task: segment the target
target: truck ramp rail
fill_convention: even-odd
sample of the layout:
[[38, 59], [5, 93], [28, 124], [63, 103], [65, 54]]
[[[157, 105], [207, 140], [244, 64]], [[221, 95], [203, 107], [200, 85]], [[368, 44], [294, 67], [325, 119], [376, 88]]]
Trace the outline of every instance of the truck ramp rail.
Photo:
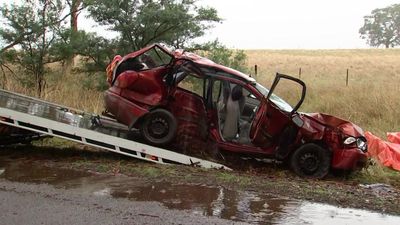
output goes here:
[[89, 113], [35, 98], [23, 95], [0, 89], [0, 116], [1, 118], [0, 123], [7, 125], [24, 129], [81, 143], [86, 145], [98, 147], [113, 152], [143, 160], [163, 164], [183, 164], [207, 168], [230, 169], [224, 165], [157, 147], [152, 146], [128, 139], [129, 133], [127, 127], [107, 117]]

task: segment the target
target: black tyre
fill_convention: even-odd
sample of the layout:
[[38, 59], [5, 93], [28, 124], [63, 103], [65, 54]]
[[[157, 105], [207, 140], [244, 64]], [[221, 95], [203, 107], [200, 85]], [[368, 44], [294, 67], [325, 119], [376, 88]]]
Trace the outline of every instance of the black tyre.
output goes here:
[[164, 109], [156, 109], [148, 114], [145, 118], [140, 128], [141, 134], [145, 141], [153, 145], [162, 146], [169, 144], [175, 137], [177, 129], [177, 123], [175, 118], [172, 113]]
[[329, 150], [312, 143], [310, 143], [302, 146], [295, 151], [292, 155], [290, 159], [290, 165], [295, 173], [302, 177], [313, 178], [317, 178], [319, 179], [325, 177], [329, 173], [331, 162], [331, 153]]

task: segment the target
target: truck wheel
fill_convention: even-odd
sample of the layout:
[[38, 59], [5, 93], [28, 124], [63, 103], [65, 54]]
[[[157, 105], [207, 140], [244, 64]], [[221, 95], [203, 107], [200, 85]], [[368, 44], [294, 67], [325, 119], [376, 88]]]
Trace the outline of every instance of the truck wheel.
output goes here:
[[317, 178], [319, 179], [325, 177], [329, 173], [331, 162], [331, 153], [329, 150], [312, 143], [310, 143], [302, 146], [295, 151], [292, 155], [290, 159], [290, 165], [293, 171], [297, 174], [302, 177], [311, 178]]
[[147, 142], [154, 145], [161, 146], [169, 144], [174, 138], [176, 134], [177, 128], [177, 123], [175, 117], [168, 111], [164, 109], [156, 109], [148, 114], [145, 118], [140, 128], [141, 135], [145, 140]]

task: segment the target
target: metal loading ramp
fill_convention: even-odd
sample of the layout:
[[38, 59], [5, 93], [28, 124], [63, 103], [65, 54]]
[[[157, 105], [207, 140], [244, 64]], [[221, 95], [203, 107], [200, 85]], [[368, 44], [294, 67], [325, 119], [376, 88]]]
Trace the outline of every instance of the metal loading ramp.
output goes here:
[[3, 117], [0, 123], [49, 135], [104, 149], [113, 152], [147, 161], [163, 164], [175, 163], [208, 168], [229, 169], [224, 165], [201, 159], [182, 154], [161, 148], [148, 145], [128, 139], [128, 130], [126, 126], [106, 117], [98, 115], [86, 113], [82, 111], [27, 96], [7, 91], [0, 89], [0, 117]]

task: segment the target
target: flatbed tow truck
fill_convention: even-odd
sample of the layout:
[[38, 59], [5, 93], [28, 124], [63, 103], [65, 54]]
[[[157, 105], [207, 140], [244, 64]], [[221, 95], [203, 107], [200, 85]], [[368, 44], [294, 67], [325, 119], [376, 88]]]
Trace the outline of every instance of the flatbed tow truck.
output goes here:
[[0, 89], [0, 123], [5, 125], [35, 132], [37, 134], [30, 137], [34, 139], [44, 135], [52, 136], [96, 147], [116, 153], [151, 162], [162, 164], [181, 164], [207, 168], [230, 169], [224, 165], [161, 148], [148, 145], [131, 139], [127, 127], [113, 119], [108, 117], [89, 113], [68, 107], [12, 92]]

